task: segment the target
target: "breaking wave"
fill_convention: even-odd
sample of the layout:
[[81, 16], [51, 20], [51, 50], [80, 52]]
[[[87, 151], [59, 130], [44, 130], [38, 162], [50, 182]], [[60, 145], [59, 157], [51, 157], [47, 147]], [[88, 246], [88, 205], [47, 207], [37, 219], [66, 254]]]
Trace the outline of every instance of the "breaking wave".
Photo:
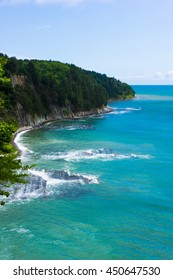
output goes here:
[[[88, 188], [86, 191], [86, 186], [92, 184], [98, 184], [99, 182], [98, 176], [85, 174], [71, 173], [67, 170], [39, 170], [29, 169], [26, 180], [27, 181], [25, 185], [14, 184], [9, 190], [10, 194], [10, 198], [5, 198], [3, 199], [10, 202], [13, 201], [18, 201], [18, 200], [22, 201], [34, 198], [42, 197], [46, 197], [54, 195], [58, 197], [77, 196], [82, 194], [87, 191], [88, 193]], [[24, 134], [28, 131], [26, 130], [18, 133], [15, 138], [14, 141], [17, 146], [21, 152], [21, 158], [23, 162], [32, 151], [31, 151], [24, 146], [22, 139], [23, 134]], [[93, 126], [81, 125], [73, 125], [69, 126], [60, 128], [61, 129], [73, 130], [78, 129], [93, 129]]]
[[49, 128], [49, 126], [45, 128], [47, 129], [47, 128], [52, 130], [52, 129], [60, 131], [58, 130], [67, 130], [71, 131], [78, 130], [92, 130], [95, 128], [92, 125], [80, 124], [77, 125], [77, 124], [73, 125], [59, 125], [53, 126], [52, 124]]
[[11, 229], [8, 231], [19, 233], [17, 234], [23, 235], [27, 235], [27, 237], [32, 238], [33, 236], [33, 234], [31, 234], [30, 230], [27, 229], [22, 227], [18, 227], [16, 228]]
[[23, 144], [21, 140], [21, 136], [27, 132], [27, 130], [25, 130], [20, 132], [16, 135], [16, 136], [14, 140], [14, 142], [17, 146], [20, 151], [25, 152], [29, 150], [23, 145]]
[[42, 158], [49, 160], [62, 160], [70, 162], [76, 162], [86, 160], [101, 160], [106, 161], [113, 160], [132, 159], [132, 158], [137, 159], [148, 159], [152, 158], [152, 156], [148, 154], [142, 155], [144, 154], [136, 154], [132, 153], [128, 154], [118, 154], [109, 149], [101, 149], [95, 150], [89, 149], [87, 150], [72, 151], [66, 152], [60, 152], [52, 154], [42, 156]]
[[[35, 198], [44, 198], [52, 196], [56, 196], [57, 198], [68, 197], [76, 197], [90, 191], [88, 185], [99, 184], [99, 180], [98, 176], [94, 175], [84, 174], [72, 173], [68, 170], [40, 170], [32, 169], [28, 171], [27, 183], [23, 185], [14, 185], [9, 189], [11, 196], [5, 200], [12, 201], [22, 201], [29, 200]], [[138, 154], [134, 153], [124, 154], [117, 153], [113, 150], [109, 149], [87, 149], [85, 150], [73, 150], [65, 152], [61, 152], [46, 154], [41, 156], [42, 159], [47, 160], [57, 160], [69, 162], [77, 162], [89, 160], [111, 161], [112, 160], [140, 159], [149, 159], [153, 157], [148, 154]], [[16, 144], [21, 151], [23, 159], [33, 152], [28, 150], [21, 138], [28, 130], [20, 132], [16, 137], [15, 142]], [[60, 128], [61, 129], [71, 130], [80, 129], [93, 129], [93, 126], [83, 125], [73, 125]], [[124, 108], [115, 109], [121, 113], [123, 109], [127, 112], [142, 110], [140, 108]], [[111, 113], [115, 113], [115, 111]]]
[[9, 190], [11, 194], [9, 200], [7, 197], [7, 200], [11, 201], [26, 200], [34, 198], [43, 197], [45, 198], [49, 196], [56, 195], [57, 197], [72, 196], [77, 196], [87, 191], [84, 185], [93, 184], [98, 184], [99, 182], [98, 177], [94, 175], [81, 174], [75, 173], [71, 174], [69, 171], [61, 170], [53, 170], [49, 171], [41, 170], [29, 170], [28, 172], [27, 183], [19, 186], [18, 184], [12, 186]]
[[91, 119], [104, 119], [105, 117], [105, 113], [104, 115], [101, 114], [97, 114], [99, 115], [92, 115], [88, 117]]
[[26, 155], [31, 154], [33, 154], [33, 151], [30, 150], [23, 144], [22, 137], [25, 133], [29, 131], [29, 129], [22, 131], [17, 134], [14, 140], [14, 142], [18, 148], [21, 152], [21, 156], [20, 157], [22, 161], [25, 161], [26, 159]]
[[67, 130], [92, 130], [95, 128], [93, 126], [89, 125], [72, 125], [64, 128]]
[[140, 111], [143, 109], [141, 107], [137, 108], [139, 107], [135, 108], [128, 107], [126, 108], [113, 108], [114, 110], [108, 114], [118, 115], [121, 114], [125, 114], [130, 113], [134, 111]]

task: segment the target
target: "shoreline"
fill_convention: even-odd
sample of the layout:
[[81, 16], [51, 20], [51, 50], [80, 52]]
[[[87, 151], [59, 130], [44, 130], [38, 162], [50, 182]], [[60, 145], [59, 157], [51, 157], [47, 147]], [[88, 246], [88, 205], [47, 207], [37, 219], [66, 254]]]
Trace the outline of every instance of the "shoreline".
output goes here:
[[20, 136], [21, 135], [28, 131], [30, 131], [34, 129], [32, 126], [25, 126], [27, 127], [22, 127], [17, 130], [13, 135], [13, 137], [12, 142], [11, 142], [14, 148], [20, 153], [24, 152], [24, 149], [21, 149], [19, 145], [18, 146], [17, 141]]
[[[38, 124], [36, 119], [36, 123], [32, 125], [27, 125], [19, 127], [15, 133], [13, 134], [12, 145], [21, 153], [22, 151], [18, 146], [16, 142], [15, 141], [18, 134], [19, 136], [19, 133], [29, 131], [35, 129], [41, 128], [42, 127], [48, 123], [51, 123], [55, 121], [72, 120], [82, 119], [85, 118], [96, 115], [100, 115], [110, 113], [114, 111], [115, 110], [108, 106], [103, 106], [103, 107], [90, 110], [91, 111], [82, 111], [78, 112], [75, 114], [71, 114], [70, 116], [66, 115], [63, 115], [51, 116], [44, 119], [42, 119], [38, 117]], [[128, 100], [135, 99], [135, 97], [128, 97], [130, 98], [113, 99], [108, 100], [108, 104], [111, 103], [124, 101]]]
[[40, 122], [40, 123], [32, 125], [24, 126], [19, 127], [15, 133], [13, 135], [12, 144], [15, 149], [19, 151], [19, 153], [22, 153], [23, 151], [18, 145], [16, 139], [18, 137], [28, 131], [35, 130], [33, 129], [38, 129], [42, 127], [48, 123], [51, 123], [56, 121], [71, 120], [76, 120], [85, 118], [96, 115], [100, 115], [109, 113], [113, 111], [113, 109], [107, 106], [106, 106], [102, 108], [99, 108], [95, 110], [80, 112], [69, 117], [67, 116], [66, 118], [65, 116], [60, 118], [60, 117], [49, 119]]

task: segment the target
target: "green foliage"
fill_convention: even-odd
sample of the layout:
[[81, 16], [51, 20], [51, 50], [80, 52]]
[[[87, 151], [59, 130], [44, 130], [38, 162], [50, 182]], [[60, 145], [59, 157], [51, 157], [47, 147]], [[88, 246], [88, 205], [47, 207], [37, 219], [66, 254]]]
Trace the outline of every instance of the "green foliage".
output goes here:
[[10, 78], [6, 76], [5, 70], [5, 66], [7, 63], [8, 59], [4, 56], [0, 56], [0, 83], [6, 85], [10, 85], [8, 84], [12, 81], [11, 80]]
[[27, 166], [23, 167], [20, 159], [18, 159], [18, 153], [14, 151], [9, 152], [11, 153], [4, 154], [0, 156], [0, 171], [1, 169], [0, 176], [0, 185], [4, 187], [8, 187], [12, 184], [17, 183], [25, 183], [24, 177], [28, 176], [27, 175], [23, 173], [18, 173], [18, 170], [22, 170], [23, 171], [27, 169]]
[[[28, 166], [23, 166], [20, 159], [17, 157], [19, 157], [19, 153], [15, 150], [11, 143], [12, 138], [13, 134], [17, 127], [13, 124], [9, 124], [6, 122], [0, 122], [0, 196], [4, 196], [8, 197], [10, 195], [8, 191], [4, 189], [7, 188], [12, 184], [17, 183], [25, 183], [25, 182], [24, 178], [28, 175], [27, 174], [23, 172], [25, 171], [30, 167]], [[4, 201], [0, 201], [0, 205], [4, 205]]]
[[0, 120], [3, 119], [9, 120], [12, 118], [14, 118], [14, 113], [12, 109], [13, 108], [15, 103], [14, 92], [12, 85], [11, 79], [9, 75], [7, 74], [6, 69], [6, 65], [8, 62], [8, 57], [5, 55], [0, 54]]
[[18, 70], [18, 63], [16, 58], [15, 57], [11, 57], [11, 58], [7, 60], [4, 68], [7, 74], [8, 73], [13, 74], [17, 72]]
[[[126, 84], [122, 83], [114, 78], [109, 78], [105, 75], [94, 72], [84, 70], [72, 64], [66, 64], [56, 61], [30, 60], [19, 60], [13, 57], [11, 58], [3, 57], [1, 70], [5, 84], [5, 74], [9, 82], [9, 76], [13, 77], [15, 76], [18, 81], [15, 85], [13, 92], [13, 99], [9, 87], [9, 92], [7, 95], [7, 89], [2, 89], [3, 93], [6, 92], [5, 97], [1, 93], [0, 98], [4, 100], [7, 99], [11, 105], [13, 100], [15, 104], [20, 104], [25, 112], [33, 116], [45, 116], [45, 117], [51, 113], [53, 107], [57, 107], [62, 108], [66, 107], [71, 109], [75, 113], [81, 111], [85, 111], [101, 107], [107, 104], [108, 99], [113, 99], [126, 98], [126, 96], [134, 96], [133, 90]], [[6, 101], [6, 106], [10, 111], [9, 107]], [[1, 83], [0, 85], [0, 91], [1, 89]]]
[[131, 87], [127, 84], [115, 79], [116, 78], [109, 78], [104, 74], [97, 73], [93, 71], [87, 71], [87, 73], [93, 77], [100, 85], [100, 86], [104, 88], [107, 93], [109, 99], [115, 99], [113, 100], [119, 99], [123, 99], [130, 98], [134, 97], [135, 93]]
[[[10, 150], [5, 148], [9, 145], [10, 145], [10, 141], [11, 143], [13, 133], [16, 131], [17, 127], [13, 124], [9, 124], [5, 122], [1, 122], [0, 125], [0, 151], [1, 155], [3, 152], [5, 153], [9, 151]], [[12, 149], [12, 146], [11, 147]]]

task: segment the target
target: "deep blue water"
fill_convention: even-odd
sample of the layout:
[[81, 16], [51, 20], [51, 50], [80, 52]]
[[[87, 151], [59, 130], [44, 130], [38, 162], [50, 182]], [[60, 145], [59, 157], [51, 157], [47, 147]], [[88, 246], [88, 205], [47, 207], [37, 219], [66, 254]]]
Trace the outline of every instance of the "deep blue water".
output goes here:
[[173, 166], [172, 162], [173, 148], [173, 86], [132, 86], [136, 92], [136, 98], [132, 100], [116, 102], [108, 104], [115, 110], [111, 113], [101, 116], [95, 116], [80, 120], [58, 121], [18, 136], [17, 142], [23, 150], [22, 158], [23, 162], [36, 163], [33, 173], [44, 178], [44, 182], [40, 181], [19, 190], [11, 202], [1, 207], [0, 248], [0, 259], [135, 259], [173, 259]]

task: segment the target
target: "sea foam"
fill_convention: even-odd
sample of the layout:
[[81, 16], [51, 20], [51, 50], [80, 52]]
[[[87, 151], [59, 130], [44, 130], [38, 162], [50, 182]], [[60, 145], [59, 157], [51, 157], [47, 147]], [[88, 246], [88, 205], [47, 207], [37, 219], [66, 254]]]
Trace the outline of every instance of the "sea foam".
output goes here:
[[81, 194], [86, 191], [85, 186], [92, 184], [98, 184], [99, 182], [98, 176], [85, 174], [71, 173], [67, 170], [29, 170], [28, 172], [27, 183], [19, 186], [18, 184], [13, 185], [9, 190], [11, 194], [6, 200], [10, 202], [15, 201], [22, 201], [40, 197], [45, 198], [49, 196], [55, 195], [58, 197], [67, 196], [70, 192], [70, 195], [75, 195], [80, 193]]
[[118, 108], [111, 108], [114, 110], [108, 114], [114, 115], [118, 115], [132, 113], [134, 111], [140, 111], [143, 109], [141, 107], [137, 108], [125, 107], [127, 108], [120, 108], [116, 107]]
[[110, 149], [99, 149], [95, 150], [91, 149], [89, 149], [85, 150], [72, 151], [64, 152], [60, 152], [52, 154], [46, 155], [44, 155], [41, 157], [47, 160], [62, 160], [70, 162], [75, 162], [87, 160], [97, 160], [108, 161], [113, 160], [132, 159], [148, 159], [152, 158], [152, 156], [148, 154], [136, 154], [132, 153], [128, 154], [119, 154], [114, 152]]
[[25, 134], [27, 131], [28, 130], [24, 130], [24, 131], [19, 132], [16, 136], [14, 140], [14, 142], [17, 146], [21, 152], [25, 152], [29, 150], [23, 145], [23, 144], [21, 140], [21, 136]]
[[19, 132], [16, 136], [14, 140], [14, 142], [18, 148], [21, 152], [21, 157], [24, 161], [24, 157], [26, 153], [32, 153], [34, 152], [30, 150], [25, 146], [24, 145], [22, 141], [22, 137], [27, 131], [28, 133], [28, 130], [24, 130], [24, 131]]

